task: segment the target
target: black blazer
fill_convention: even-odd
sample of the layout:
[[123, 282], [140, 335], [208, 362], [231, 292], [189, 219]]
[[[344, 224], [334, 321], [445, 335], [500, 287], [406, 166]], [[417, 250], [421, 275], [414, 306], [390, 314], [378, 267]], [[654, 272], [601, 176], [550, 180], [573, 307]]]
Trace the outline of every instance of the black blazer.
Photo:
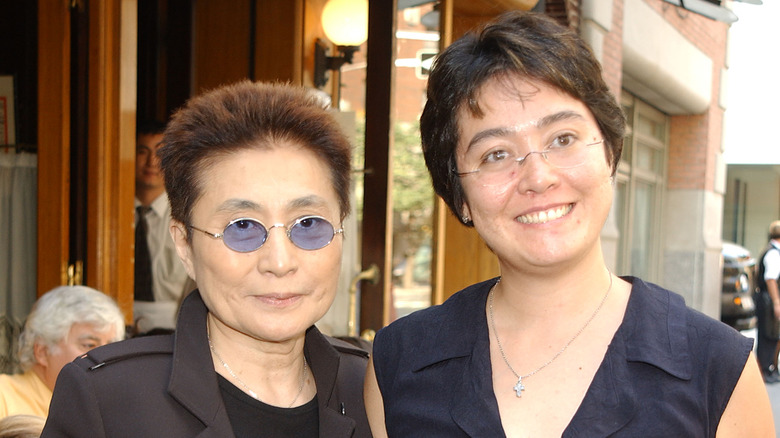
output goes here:
[[[182, 305], [175, 334], [135, 338], [95, 349], [64, 367], [57, 379], [49, 414], [42, 437], [169, 437], [234, 437], [222, 398], [207, 341], [206, 323], [207, 309], [197, 290], [186, 298]], [[304, 350], [316, 382], [319, 407], [320, 437], [371, 437], [362, 398], [362, 388], [368, 353], [345, 342], [326, 337], [313, 326], [306, 333]]]

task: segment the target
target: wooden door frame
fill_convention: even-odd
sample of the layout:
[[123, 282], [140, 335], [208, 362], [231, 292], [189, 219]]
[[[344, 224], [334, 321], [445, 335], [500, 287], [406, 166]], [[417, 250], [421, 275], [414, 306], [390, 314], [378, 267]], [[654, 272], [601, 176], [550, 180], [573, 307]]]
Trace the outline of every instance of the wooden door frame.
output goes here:
[[42, 1], [38, 5], [38, 161], [37, 290], [38, 297], [57, 285], [67, 284], [67, 271], [69, 260], [69, 220], [70, 110], [70, 11], [65, 2]]
[[392, 237], [392, 207], [390, 161], [390, 151], [393, 140], [392, 117], [392, 91], [395, 51], [395, 17], [398, 3], [394, 0], [379, 2], [369, 2], [369, 18], [365, 106], [366, 110], [365, 132], [364, 195], [361, 247], [361, 265], [364, 269], [373, 265], [380, 267], [380, 281], [375, 284], [362, 282], [360, 292], [360, 330], [378, 330], [388, 323], [392, 280]]
[[[126, 315], [126, 321], [132, 321], [133, 286], [133, 217], [135, 146], [137, 11], [137, 0], [97, 0], [89, 2], [89, 93], [87, 105], [88, 129], [88, 155], [87, 259], [83, 262], [89, 267], [85, 283], [115, 298]], [[70, 57], [71, 30], [70, 25], [71, 7], [85, 7], [85, 2], [45, 2], [38, 2], [39, 37], [38, 194], [38, 296], [56, 286], [67, 284], [69, 259], [70, 139], [71, 120]]]

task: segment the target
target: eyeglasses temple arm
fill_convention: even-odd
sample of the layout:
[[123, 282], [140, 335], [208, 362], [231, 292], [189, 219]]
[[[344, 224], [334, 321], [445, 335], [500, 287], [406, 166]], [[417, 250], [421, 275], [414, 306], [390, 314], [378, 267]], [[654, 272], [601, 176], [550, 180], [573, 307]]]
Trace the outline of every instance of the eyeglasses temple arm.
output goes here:
[[201, 232], [211, 237], [216, 239], [220, 239], [223, 237], [223, 233], [211, 233], [205, 230], [203, 230], [191, 225], [188, 225], [187, 227], [194, 230]]

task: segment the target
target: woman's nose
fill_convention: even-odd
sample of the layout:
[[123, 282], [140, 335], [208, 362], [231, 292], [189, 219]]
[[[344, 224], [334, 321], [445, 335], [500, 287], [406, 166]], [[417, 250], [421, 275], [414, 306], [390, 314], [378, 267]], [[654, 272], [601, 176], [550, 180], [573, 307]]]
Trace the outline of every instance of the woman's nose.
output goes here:
[[551, 165], [542, 153], [529, 153], [522, 162], [518, 163], [518, 168], [515, 175], [518, 191], [522, 193], [532, 192], [537, 193], [542, 193], [557, 183], [559, 169]]
[[281, 277], [297, 270], [297, 252], [300, 251], [290, 240], [287, 235], [284, 225], [275, 224], [268, 229], [268, 236], [266, 241], [259, 251], [258, 269], [263, 273], [269, 273]]

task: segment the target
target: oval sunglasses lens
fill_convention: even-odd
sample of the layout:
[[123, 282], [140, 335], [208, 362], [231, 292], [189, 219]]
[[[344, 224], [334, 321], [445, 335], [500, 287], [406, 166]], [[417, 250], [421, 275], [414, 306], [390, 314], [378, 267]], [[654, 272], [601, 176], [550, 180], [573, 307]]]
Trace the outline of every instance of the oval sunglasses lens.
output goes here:
[[260, 248], [264, 243], [267, 237], [267, 231], [261, 223], [244, 219], [230, 224], [225, 228], [223, 238], [224, 243], [231, 249], [238, 252], [251, 252]]
[[315, 217], [307, 217], [299, 220], [289, 229], [289, 237], [294, 244], [300, 248], [306, 250], [313, 250], [320, 249], [328, 245], [331, 241], [334, 235], [334, 228], [328, 221], [323, 218]]

